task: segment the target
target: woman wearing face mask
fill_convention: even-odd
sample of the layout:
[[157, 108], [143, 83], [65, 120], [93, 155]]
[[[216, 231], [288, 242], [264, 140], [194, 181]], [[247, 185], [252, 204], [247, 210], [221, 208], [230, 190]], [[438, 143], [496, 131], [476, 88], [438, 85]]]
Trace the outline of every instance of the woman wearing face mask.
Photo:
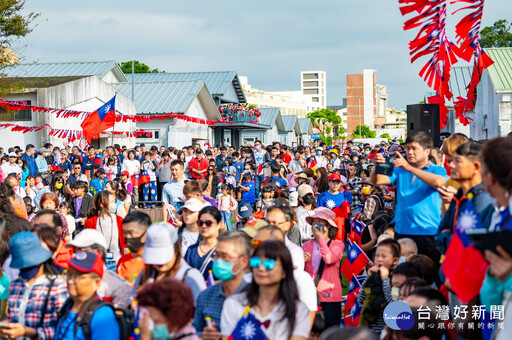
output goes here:
[[[304, 303], [299, 300], [298, 292], [293, 273], [293, 265], [290, 253], [284, 243], [279, 241], [266, 241], [257, 246], [250, 261], [250, 265], [253, 275], [252, 282], [244, 292], [230, 296], [224, 303], [221, 316], [221, 333], [224, 340], [234, 333], [236, 327], [244, 327], [243, 324], [252, 319], [257, 331], [262, 333], [269, 339], [281, 339], [304, 340], [308, 338], [310, 327], [310, 318], [308, 309]], [[247, 308], [251, 308], [246, 316]]]
[[221, 232], [222, 224], [222, 217], [220, 212], [216, 207], [209, 206], [202, 209], [199, 213], [197, 223], [199, 234], [201, 237], [198, 242], [188, 248], [184, 258], [187, 263], [192, 267], [198, 269], [203, 276], [205, 281], [208, 280], [209, 272], [213, 266], [213, 260], [217, 244], [217, 238]]
[[151, 283], [142, 288], [137, 295], [138, 304], [141, 308], [140, 335], [140, 340], [165, 340], [169, 339], [192, 340], [199, 340], [195, 329], [190, 322], [194, 313], [193, 296], [191, 291], [185, 283], [167, 278], [162, 280]]
[[58, 196], [60, 202], [65, 202], [65, 197], [64, 186], [65, 182], [63, 176], [61, 172], [57, 172], [53, 174], [50, 186], [45, 186], [40, 190], [38, 192], [33, 200], [35, 205], [39, 207], [42, 195], [48, 192], [52, 192]]
[[361, 191], [363, 202], [364, 202], [363, 209], [359, 217], [360, 220], [366, 223], [370, 223], [377, 217], [378, 213], [383, 211], [384, 207], [384, 201], [382, 195], [381, 188], [369, 182], [363, 182]]
[[20, 269], [19, 277], [11, 283], [9, 290], [7, 326], [0, 328], [0, 338], [28, 338], [49, 339], [55, 338], [55, 327], [58, 317], [58, 313], [68, 296], [65, 280], [60, 276], [52, 263], [52, 253], [43, 247], [37, 235], [31, 232], [23, 231], [13, 236], [9, 243], [10, 251], [12, 258], [11, 267]]
[[180, 243], [178, 239], [177, 229], [169, 223], [161, 222], [151, 224], [146, 233], [146, 241], [142, 258], [146, 266], [142, 273], [136, 279], [134, 285], [134, 290], [138, 291], [146, 284], [161, 280], [167, 278], [183, 281], [187, 284], [192, 291], [195, 301], [200, 292], [207, 288], [203, 277], [197, 269], [190, 267], [182, 257], [182, 252]]
[[125, 244], [124, 236], [122, 232], [122, 218], [114, 214], [116, 208], [115, 197], [109, 191], [105, 190], [95, 195], [93, 201], [93, 206], [86, 215], [87, 219], [85, 225], [85, 229], [95, 229], [101, 232], [105, 238], [107, 244], [105, 264], [109, 270], [115, 271], [117, 261], [124, 254], [125, 250], [123, 245]]
[[319, 301], [325, 316], [326, 328], [339, 324], [341, 316], [342, 287], [339, 273], [344, 247], [343, 242], [335, 239], [338, 229], [334, 221], [335, 213], [327, 208], [321, 207], [316, 210], [314, 215], [307, 217], [306, 221], [312, 225], [313, 239], [305, 243], [303, 247], [305, 258], [305, 271], [309, 273], [315, 282], [319, 296]]

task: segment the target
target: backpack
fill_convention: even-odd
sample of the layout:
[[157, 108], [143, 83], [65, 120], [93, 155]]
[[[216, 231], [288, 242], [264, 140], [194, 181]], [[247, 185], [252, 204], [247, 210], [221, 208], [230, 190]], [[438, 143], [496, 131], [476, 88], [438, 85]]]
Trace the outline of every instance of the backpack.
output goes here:
[[[83, 309], [77, 314], [74, 330], [75, 336], [80, 326], [86, 340], [91, 340], [91, 331], [90, 326], [93, 315], [97, 309], [103, 306], [109, 306], [114, 312], [117, 323], [119, 328], [120, 340], [126, 340], [131, 336], [134, 329], [135, 320], [133, 311], [118, 307], [113, 306], [110, 302], [103, 301], [96, 296], [85, 303]], [[59, 313], [59, 318], [63, 318], [70, 310], [73, 304], [73, 300], [69, 298], [67, 299]]]

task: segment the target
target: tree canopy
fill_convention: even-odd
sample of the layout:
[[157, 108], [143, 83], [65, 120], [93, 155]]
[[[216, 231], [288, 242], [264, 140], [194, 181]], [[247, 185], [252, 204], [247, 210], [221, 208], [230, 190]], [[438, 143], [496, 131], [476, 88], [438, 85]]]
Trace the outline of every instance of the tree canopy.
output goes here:
[[[134, 62], [134, 73], [156, 73], [165, 72], [163, 71], [159, 71], [158, 68], [152, 69], [147, 65], [136, 60]], [[124, 74], [131, 74], [132, 72], [132, 61], [127, 61], [119, 64], [120, 67]]]
[[354, 138], [375, 138], [376, 136], [376, 131], [372, 130], [366, 125], [357, 125], [351, 135], [353, 139]]
[[338, 137], [342, 138], [345, 131], [341, 124], [342, 120], [336, 111], [329, 109], [320, 109], [315, 111], [314, 111], [307, 114], [306, 117], [310, 119], [313, 127], [318, 129], [322, 142], [323, 142], [331, 146], [333, 137], [332, 134], [334, 134], [334, 138]]
[[504, 19], [500, 19], [491, 26], [484, 27], [480, 33], [480, 45], [485, 48], [490, 47], [512, 47], [512, 23], [510, 23]]

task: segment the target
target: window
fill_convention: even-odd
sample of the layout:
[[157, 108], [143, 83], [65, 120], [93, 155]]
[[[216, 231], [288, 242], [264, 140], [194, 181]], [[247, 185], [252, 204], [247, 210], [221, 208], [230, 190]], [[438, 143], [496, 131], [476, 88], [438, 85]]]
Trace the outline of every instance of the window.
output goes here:
[[312, 97], [312, 101], [315, 102], [319, 102], [319, 98], [317, 97]]
[[318, 74], [314, 73], [309, 73], [311, 74], [303, 74], [303, 79], [307, 80], [314, 79], [318, 79]]
[[146, 131], [151, 132], [152, 132], [152, 136], [151, 137], [143, 136], [138, 136], [137, 139], [152, 140], [158, 140], [160, 139], [159, 132], [160, 134], [160, 130], [152, 130], [146, 129]]
[[314, 95], [319, 93], [318, 89], [304, 89], [304, 93], [302, 94], [307, 95]]
[[304, 81], [303, 83], [303, 87], [316, 87], [318, 86], [318, 82], [316, 81]]
[[[32, 110], [30, 110], [8, 111], [4, 108], [0, 108], [0, 121], [5, 122], [26, 121], [32, 121]], [[27, 105], [31, 105], [31, 101], [26, 101]]]

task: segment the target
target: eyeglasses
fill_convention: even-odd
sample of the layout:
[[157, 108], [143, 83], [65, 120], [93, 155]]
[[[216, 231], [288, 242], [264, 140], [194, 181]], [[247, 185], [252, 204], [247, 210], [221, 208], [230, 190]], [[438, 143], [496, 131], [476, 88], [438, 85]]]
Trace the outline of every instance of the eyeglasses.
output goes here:
[[210, 220], [202, 221], [204, 220], [198, 220], [197, 223], [198, 226], [201, 227], [204, 225], [209, 228], [210, 227], [214, 224], [214, 222]]
[[251, 268], [259, 268], [263, 263], [263, 265], [266, 270], [270, 270], [274, 269], [276, 262], [276, 260], [272, 259], [267, 259], [263, 261], [262, 260], [260, 257], [256, 257], [256, 256], [251, 258], [250, 263]]

